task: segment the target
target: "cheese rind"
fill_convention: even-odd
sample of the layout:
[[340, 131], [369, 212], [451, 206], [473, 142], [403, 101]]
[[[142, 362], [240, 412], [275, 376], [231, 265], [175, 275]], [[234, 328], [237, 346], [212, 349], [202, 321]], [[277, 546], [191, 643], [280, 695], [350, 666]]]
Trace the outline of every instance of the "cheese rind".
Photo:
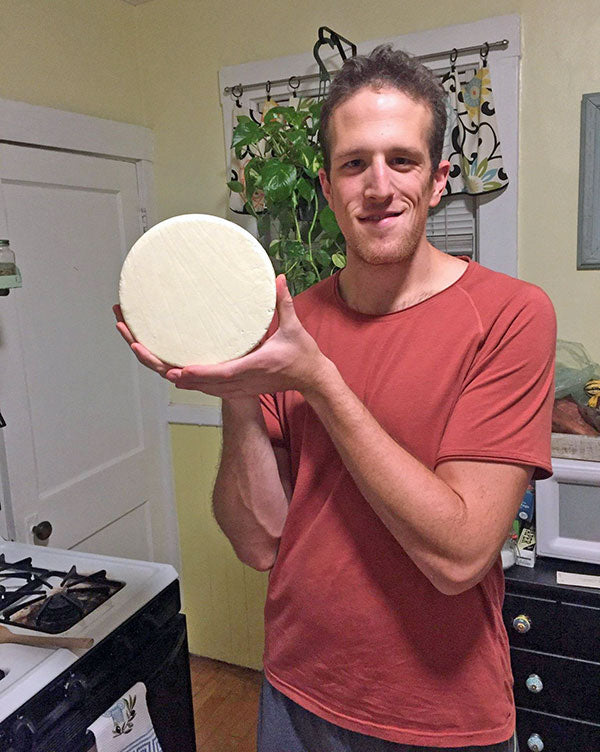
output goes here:
[[170, 218], [154, 226], [138, 239], [129, 252], [122, 267], [119, 286], [119, 298], [124, 320], [136, 339], [161, 360], [176, 366], [219, 363], [243, 356], [256, 346], [267, 331], [275, 310], [275, 274], [268, 255], [257, 240], [248, 232], [234, 223], [212, 215], [190, 214]]

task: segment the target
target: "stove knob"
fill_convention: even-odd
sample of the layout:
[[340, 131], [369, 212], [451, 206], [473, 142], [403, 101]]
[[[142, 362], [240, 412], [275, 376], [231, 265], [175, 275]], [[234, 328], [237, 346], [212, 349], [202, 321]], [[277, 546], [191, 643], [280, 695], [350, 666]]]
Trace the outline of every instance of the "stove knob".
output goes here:
[[35, 525], [32, 529], [32, 533], [35, 539], [42, 541], [45, 541], [49, 538], [53, 531], [51, 523], [48, 521], [43, 521]]
[[32, 747], [33, 738], [35, 735], [35, 726], [30, 720], [20, 715], [13, 724], [12, 731], [13, 744], [19, 752], [28, 752]]
[[84, 679], [72, 673], [65, 683], [64, 688], [64, 694], [67, 699], [72, 701], [73, 706], [80, 704], [85, 700], [86, 692], [87, 688]]

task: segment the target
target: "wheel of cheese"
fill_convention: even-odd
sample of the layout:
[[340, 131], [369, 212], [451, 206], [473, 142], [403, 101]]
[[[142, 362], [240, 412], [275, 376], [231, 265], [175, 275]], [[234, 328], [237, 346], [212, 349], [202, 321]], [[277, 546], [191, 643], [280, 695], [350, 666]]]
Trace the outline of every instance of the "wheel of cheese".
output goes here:
[[176, 366], [220, 363], [245, 355], [260, 342], [272, 320], [275, 308], [275, 274], [267, 253], [251, 234], [237, 225], [221, 218], [203, 214], [190, 214], [170, 218], [152, 227], [133, 245], [122, 267], [119, 286], [119, 298], [124, 319], [135, 338], [161, 360]]

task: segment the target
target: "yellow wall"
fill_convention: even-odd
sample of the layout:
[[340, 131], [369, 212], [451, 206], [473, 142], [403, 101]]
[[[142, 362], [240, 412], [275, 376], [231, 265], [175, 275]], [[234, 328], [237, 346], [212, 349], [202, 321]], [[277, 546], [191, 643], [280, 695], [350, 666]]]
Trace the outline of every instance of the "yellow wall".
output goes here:
[[171, 431], [175, 476], [175, 487], [179, 512], [183, 595], [188, 627], [188, 637], [191, 651], [242, 665], [260, 668], [262, 659], [263, 627], [263, 605], [266, 592], [267, 576], [240, 563], [235, 556], [227, 539], [218, 528], [212, 516], [210, 497], [219, 459], [220, 429], [211, 427], [174, 426]]
[[[598, 328], [600, 271], [576, 272], [580, 100], [582, 93], [600, 91], [600, 17], [597, 0], [420, 0], [378, 0], [349, 4], [344, 0], [307, 0], [294, 6], [274, 0], [251, 4], [227, 0], [155, 0], [136, 7], [119, 0], [0, 0], [0, 37], [2, 41], [0, 96], [149, 126], [154, 130], [156, 141], [155, 173], [159, 218], [187, 212], [226, 213], [225, 148], [219, 99], [218, 72], [222, 66], [311, 51], [319, 25], [328, 25], [356, 42], [514, 13], [521, 15], [523, 44], [520, 121], [519, 246], [519, 275], [542, 286], [550, 295], [557, 309], [560, 337], [581, 341], [600, 363]], [[184, 564], [184, 588], [193, 650], [256, 665], [258, 658], [252, 645], [260, 641], [260, 605], [266, 578], [238, 564], [210, 516], [209, 495], [218, 455], [219, 429], [173, 426], [172, 439], [177, 497]], [[174, 397], [177, 401], [205, 402], [204, 397], [186, 392]], [[242, 619], [245, 633], [223, 634]]]
[[136, 124], [144, 124], [142, 91], [139, 74], [136, 27], [136, 8], [119, 0], [0, 0], [0, 97]]

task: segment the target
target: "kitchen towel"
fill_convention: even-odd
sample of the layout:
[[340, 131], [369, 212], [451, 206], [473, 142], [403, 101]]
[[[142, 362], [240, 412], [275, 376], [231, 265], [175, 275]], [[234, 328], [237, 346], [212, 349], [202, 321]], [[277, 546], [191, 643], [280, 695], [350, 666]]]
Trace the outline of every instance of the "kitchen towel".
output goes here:
[[139, 681], [105, 712], [87, 729], [95, 735], [97, 752], [162, 752], [148, 710], [146, 700], [146, 686]]

